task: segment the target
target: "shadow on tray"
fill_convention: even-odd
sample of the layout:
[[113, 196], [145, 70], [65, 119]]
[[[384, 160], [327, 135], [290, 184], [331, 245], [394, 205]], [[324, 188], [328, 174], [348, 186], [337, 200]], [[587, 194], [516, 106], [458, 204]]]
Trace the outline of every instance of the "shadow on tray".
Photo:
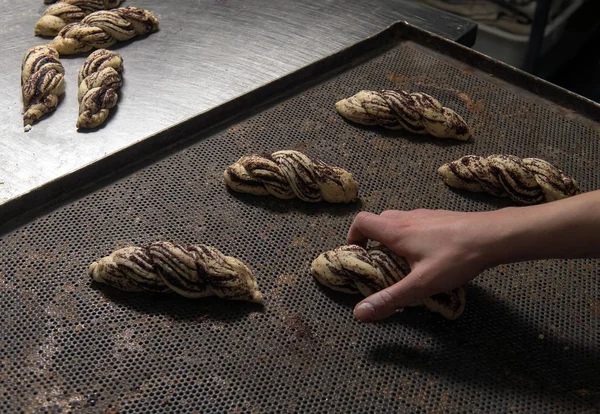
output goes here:
[[254, 208], [261, 208], [276, 213], [283, 213], [295, 211], [310, 215], [327, 214], [335, 216], [344, 216], [353, 213], [357, 213], [362, 210], [363, 203], [360, 198], [351, 203], [328, 203], [324, 201], [316, 203], [311, 203], [303, 201], [297, 198], [285, 200], [277, 198], [273, 196], [258, 196], [251, 194], [239, 193], [227, 188], [228, 193], [235, 198], [246, 204], [250, 205]]
[[356, 304], [358, 304], [364, 297], [359, 294], [348, 294], [340, 292], [335, 291], [329, 288], [324, 286], [315, 279], [313, 278], [314, 283], [323, 295], [340, 305], [344, 306], [348, 308], [350, 313], [348, 314], [351, 316], [352, 311]]
[[358, 129], [363, 132], [368, 132], [376, 136], [382, 136], [388, 138], [401, 139], [405, 139], [416, 145], [435, 145], [445, 147], [466, 146], [473, 145], [477, 139], [476, 135], [472, 137], [467, 141], [452, 139], [437, 138], [427, 134], [416, 134], [406, 130], [394, 130], [376, 126], [370, 126], [358, 125], [343, 118], [343, 122]]
[[463, 199], [474, 202], [484, 204], [491, 210], [495, 210], [507, 207], [514, 207], [519, 205], [507, 197], [497, 197], [484, 193], [471, 192], [466, 190], [458, 189], [447, 187], [448, 191]]
[[109, 286], [93, 282], [91, 288], [100, 292], [109, 301], [117, 306], [124, 307], [149, 315], [168, 315], [174, 319], [187, 321], [204, 320], [217, 321], [225, 323], [247, 318], [250, 313], [263, 311], [263, 306], [249, 302], [224, 300], [216, 297], [199, 298], [195, 299], [181, 296], [174, 293], [125, 292]]
[[496, 300], [480, 287], [470, 285], [467, 308], [464, 315], [455, 322], [431, 323], [429, 316], [420, 312], [406, 311], [390, 319], [387, 323], [401, 323], [427, 332], [444, 344], [441, 350], [429, 350], [401, 344], [401, 338], [395, 343], [377, 346], [371, 350], [368, 357], [375, 363], [396, 364], [436, 374], [458, 382], [479, 384], [497, 390], [520, 391], [546, 399], [574, 403], [584, 409], [600, 406], [600, 354], [597, 349], [590, 349], [551, 334], [540, 336], [540, 327], [528, 321]]

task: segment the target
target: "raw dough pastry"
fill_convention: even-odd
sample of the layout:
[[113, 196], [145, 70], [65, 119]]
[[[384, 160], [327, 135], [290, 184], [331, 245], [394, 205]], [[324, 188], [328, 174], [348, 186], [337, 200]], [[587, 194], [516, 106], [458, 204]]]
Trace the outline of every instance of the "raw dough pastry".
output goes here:
[[55, 110], [59, 101], [59, 97], [65, 92], [64, 69], [60, 61], [58, 52], [53, 48], [46, 46], [36, 46], [28, 50], [23, 59], [21, 69], [21, 83], [24, 109], [23, 120], [26, 131], [45, 114]]
[[[410, 267], [406, 261], [383, 246], [377, 245], [366, 250], [356, 245], [347, 245], [324, 253], [312, 262], [311, 269], [313, 275], [320, 283], [334, 290], [346, 293], [355, 294], [360, 293], [365, 296], [369, 296], [392, 285], [401, 280], [410, 272]], [[463, 286], [448, 293], [441, 293], [431, 296], [420, 303], [416, 303], [411, 306], [424, 306], [432, 312], [441, 314], [444, 318], [452, 320], [457, 319], [463, 313], [466, 302], [466, 290]]]
[[485, 192], [495, 196], [507, 197], [520, 204], [528, 205], [557, 200], [580, 194], [581, 190], [575, 180], [553, 165], [543, 160], [535, 158], [527, 158], [521, 159], [515, 156], [507, 155], [493, 155], [486, 157], [469, 155], [442, 166], [437, 170], [445, 183], [451, 187], [468, 190], [474, 192]]
[[318, 202], [322, 200], [335, 203], [348, 203], [354, 201], [358, 194], [358, 184], [349, 172], [341, 168], [330, 166], [319, 160], [313, 161], [301, 152], [289, 150], [275, 152], [270, 155], [252, 155], [242, 157], [234, 164], [227, 168], [224, 174], [225, 184], [235, 191], [260, 195], [273, 195], [279, 198], [286, 199], [297, 197], [304, 201], [311, 202]]
[[123, 69], [123, 59], [118, 53], [105, 49], [100, 49], [90, 54], [84, 63], [79, 73], [78, 81], [79, 85], [78, 95], [79, 103], [79, 116], [76, 124], [77, 128], [94, 128], [100, 125], [105, 121], [109, 114], [110, 109], [114, 107], [117, 103], [118, 99], [117, 91], [121, 86], [122, 81], [121, 76]]
[[106, 284], [125, 291], [139, 291], [166, 292], [171, 290], [185, 297], [196, 298], [215, 296], [225, 299], [262, 303], [262, 297], [252, 271], [238, 259], [224, 255], [215, 248], [204, 245], [191, 245], [186, 247], [168, 242], [156, 242], [145, 248], [132, 246], [120, 249], [90, 265], [89, 274], [94, 281]]
[[[81, 21], [86, 15], [96, 11], [112, 9], [118, 7], [125, 0], [60, 0], [59, 2], [48, 7], [41, 18], [39, 19], [34, 28], [34, 33], [39, 36], [56, 36], [64, 26], [68, 24]], [[45, 3], [51, 3], [54, 1], [45, 1]]]
[[111, 10], [99, 11], [87, 15], [81, 22], [71, 23], [63, 28], [50, 44], [62, 55], [75, 54], [89, 51], [95, 48], [107, 48], [113, 45], [118, 41], [126, 41], [138, 36], [144, 35], [158, 30], [159, 21], [152, 12], [134, 7], [126, 7]]
[[452, 138], [465, 141], [471, 137], [471, 130], [462, 117], [452, 110], [441, 105], [438, 100], [425, 93], [410, 93], [400, 90], [368, 91], [364, 90], [351, 97], [338, 101], [335, 106], [339, 114], [351, 121], [365, 125], [378, 125], [390, 129], [405, 129], [413, 133], [422, 134], [430, 134], [439, 138]]

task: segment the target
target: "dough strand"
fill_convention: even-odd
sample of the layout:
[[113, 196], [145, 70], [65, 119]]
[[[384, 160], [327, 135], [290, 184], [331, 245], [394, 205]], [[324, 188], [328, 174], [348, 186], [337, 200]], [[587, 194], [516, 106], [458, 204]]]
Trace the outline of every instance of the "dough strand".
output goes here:
[[348, 203], [354, 201], [358, 194], [358, 184], [351, 173], [341, 168], [328, 165], [321, 161], [313, 161], [302, 152], [290, 150], [285, 150], [266, 155], [251, 155], [240, 158], [237, 162], [226, 169], [224, 176], [226, 184], [234, 191], [259, 195], [273, 195], [282, 199], [290, 199], [296, 197], [308, 202], [318, 202], [322, 200], [334, 203]]
[[[397, 283], [410, 273], [410, 267], [406, 261], [383, 246], [379, 245], [366, 249], [356, 245], [348, 245], [323, 253], [312, 262], [311, 271], [314, 277], [322, 284], [334, 290], [346, 293], [355, 294], [360, 293], [366, 297]], [[432, 312], [441, 314], [445, 318], [451, 320], [457, 319], [463, 313], [466, 303], [466, 290], [463, 286], [448, 293], [439, 293], [411, 306], [424, 306]]]
[[465, 141], [471, 137], [471, 132], [469, 127], [462, 117], [452, 110], [442, 106], [438, 100], [425, 93], [410, 93], [400, 90], [383, 90], [379, 92], [363, 90], [351, 97], [338, 101], [335, 105], [336, 109], [341, 116], [353, 122], [364, 125], [376, 125], [395, 130], [404, 129], [417, 134], [429, 134], [438, 138], [452, 138]]
[[175, 292], [185, 297], [196, 298], [215, 296], [225, 299], [248, 301], [262, 304], [262, 297], [252, 271], [242, 262], [235, 258], [223, 255], [220, 251], [210, 246], [199, 244], [185, 247], [171, 242], [156, 242], [145, 248], [133, 246], [120, 249], [90, 265], [89, 274], [94, 281], [106, 284], [125, 291]]
[[543, 160], [535, 158], [526, 158], [522, 159], [511, 155], [493, 155], [486, 157], [467, 155], [455, 161], [445, 164], [438, 169], [438, 173], [446, 184], [451, 187], [476, 192], [485, 192], [498, 197], [507, 197], [520, 204], [529, 205], [558, 200], [579, 194], [581, 190], [575, 180], [553, 165]]

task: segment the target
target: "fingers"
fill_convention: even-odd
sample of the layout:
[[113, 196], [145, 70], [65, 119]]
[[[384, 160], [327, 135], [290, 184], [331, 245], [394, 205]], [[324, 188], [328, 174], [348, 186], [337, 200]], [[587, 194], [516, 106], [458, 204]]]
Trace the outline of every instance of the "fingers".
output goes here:
[[391, 220], [387, 218], [371, 213], [365, 212], [361, 212], [355, 218], [349, 230], [347, 238], [348, 243], [363, 246], [365, 246], [368, 240], [374, 240], [386, 245], [387, 245], [390, 240]]
[[391, 315], [398, 310], [415, 303], [417, 303], [435, 293], [431, 290], [422, 284], [422, 275], [413, 270], [409, 275], [399, 282], [366, 298], [357, 305], [354, 310], [354, 315], [360, 322], [372, 322], [384, 319]]

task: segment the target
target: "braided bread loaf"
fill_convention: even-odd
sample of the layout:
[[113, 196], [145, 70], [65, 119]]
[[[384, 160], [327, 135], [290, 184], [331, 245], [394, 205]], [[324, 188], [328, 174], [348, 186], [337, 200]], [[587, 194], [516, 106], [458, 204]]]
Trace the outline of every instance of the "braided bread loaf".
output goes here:
[[90, 54], [80, 69], [78, 80], [79, 84], [78, 96], [79, 102], [79, 116], [77, 122], [77, 128], [94, 128], [100, 125], [105, 121], [109, 114], [110, 109], [117, 105], [118, 97], [117, 91], [121, 86], [122, 81], [121, 76], [123, 69], [123, 59], [118, 53], [104, 49], [99, 49]]
[[515, 156], [507, 155], [493, 155], [486, 157], [469, 155], [439, 167], [438, 173], [447, 185], [451, 187], [477, 192], [485, 192], [498, 197], [508, 197], [515, 202], [526, 205], [548, 202], [565, 198], [582, 193], [575, 180], [553, 165], [543, 160], [535, 158], [527, 158], [521, 159]]
[[28, 50], [23, 59], [21, 69], [21, 83], [24, 109], [23, 120], [26, 131], [44, 115], [52, 111], [57, 107], [60, 96], [65, 92], [64, 69], [60, 61], [58, 52], [53, 48], [46, 46], [36, 46]]
[[297, 197], [304, 201], [311, 202], [318, 202], [322, 200], [335, 203], [346, 203], [354, 201], [357, 197], [358, 191], [358, 184], [349, 172], [341, 168], [330, 166], [319, 160], [313, 161], [301, 152], [290, 150], [285, 150], [266, 155], [251, 155], [240, 158], [237, 162], [226, 169], [224, 176], [226, 184], [234, 191], [259, 195], [273, 195], [279, 198], [286, 199]]
[[[360, 293], [365, 296], [369, 296], [394, 284], [403, 279], [411, 271], [408, 263], [402, 258], [383, 246], [379, 245], [367, 249], [354, 245], [340, 247], [322, 254], [313, 261], [311, 267], [312, 274], [322, 284], [334, 290], [346, 293], [355, 294]], [[452, 320], [457, 319], [463, 313], [466, 302], [466, 290], [463, 286], [448, 293], [441, 293], [434, 295], [420, 303], [413, 304], [412, 306], [424, 306], [432, 312], [441, 314], [444, 318]]]
[[441, 105], [438, 100], [425, 93], [410, 93], [400, 90], [367, 91], [363, 90], [351, 97], [338, 101], [335, 106], [339, 114], [351, 121], [365, 125], [378, 125], [390, 129], [405, 129], [413, 133], [422, 134], [430, 134], [439, 138], [453, 138], [465, 141], [469, 139], [471, 135], [470, 129], [464, 120], [454, 111]]
[[[112, 9], [118, 7], [125, 0], [60, 0], [59, 2], [48, 7], [42, 16], [35, 25], [34, 30], [35, 35], [42, 36], [56, 36], [67, 24], [81, 21], [86, 15], [95, 11]], [[51, 3], [54, 1], [45, 1], [45, 3]]]
[[126, 7], [112, 10], [98, 11], [88, 15], [80, 22], [67, 24], [52, 41], [49, 45], [56, 49], [61, 55], [75, 54], [89, 51], [95, 48], [107, 48], [113, 45], [118, 41], [126, 41], [138, 36], [144, 35], [158, 30], [159, 21], [152, 12], [134, 7]]
[[132, 246], [120, 249], [90, 265], [89, 274], [94, 281], [112, 286], [125, 291], [167, 292], [171, 290], [185, 297], [196, 298], [215, 296], [225, 299], [262, 303], [262, 297], [252, 271], [238, 259], [224, 255], [215, 248], [204, 245], [191, 245], [186, 247], [168, 242], [156, 242], [145, 248]]

